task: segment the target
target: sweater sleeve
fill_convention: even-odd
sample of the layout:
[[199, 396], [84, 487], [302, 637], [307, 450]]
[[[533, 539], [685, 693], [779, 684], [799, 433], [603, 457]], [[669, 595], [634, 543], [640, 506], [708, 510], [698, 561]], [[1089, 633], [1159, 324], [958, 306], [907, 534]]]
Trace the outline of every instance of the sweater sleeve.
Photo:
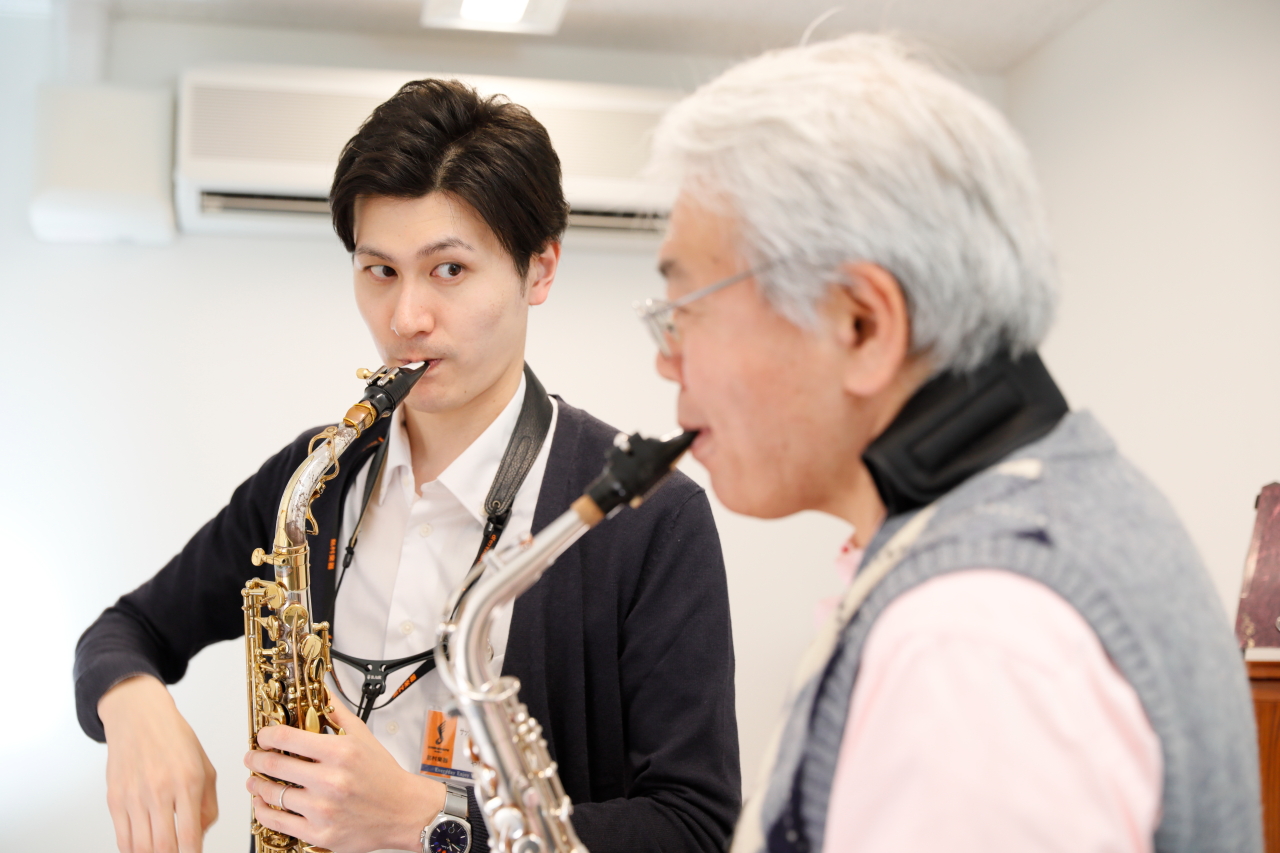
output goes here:
[[740, 782], [734, 694], [734, 665], [726, 578], [718, 536], [707, 497], [700, 489], [692, 489], [649, 540], [642, 571], [621, 623], [618, 667], [630, 784], [625, 798], [575, 805], [574, 825], [587, 848], [610, 853], [685, 851], [717, 853], [725, 848], [740, 805]]
[[81, 727], [93, 740], [105, 741], [105, 734], [96, 710], [99, 699], [110, 687], [135, 674], [150, 674], [168, 684], [181, 679], [192, 656], [212, 642], [234, 638], [243, 633], [240, 589], [257, 571], [248, 558], [254, 547], [269, 546], [275, 514], [285, 482], [305, 452], [305, 437], [276, 454], [235, 490], [229, 503], [191, 538], [184, 548], [153, 577], [106, 609], [78, 640], [74, 666], [74, 678], [77, 713]]

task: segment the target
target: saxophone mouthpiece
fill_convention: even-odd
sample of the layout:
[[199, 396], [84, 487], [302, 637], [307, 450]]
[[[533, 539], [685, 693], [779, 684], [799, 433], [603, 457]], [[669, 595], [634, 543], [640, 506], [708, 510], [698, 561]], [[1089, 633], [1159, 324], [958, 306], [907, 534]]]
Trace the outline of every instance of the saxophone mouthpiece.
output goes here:
[[696, 438], [698, 431], [686, 431], [655, 439], [645, 438], [638, 433], [628, 436], [620, 434], [615, 440], [615, 447], [607, 453], [605, 470], [574, 505], [587, 523], [593, 525], [616, 510], [625, 502], [637, 508], [644, 499], [671, 471]]
[[426, 371], [431, 363], [423, 361], [394, 368], [383, 367], [376, 371], [366, 380], [368, 386], [363, 399], [375, 409], [379, 418], [388, 416], [406, 398], [413, 387]]
[[349, 410], [344, 420], [346, 424], [362, 432], [378, 420], [389, 416], [408, 395], [412, 388], [430, 366], [431, 362], [423, 361], [396, 367], [380, 367], [377, 371], [357, 370], [357, 377], [366, 381], [367, 388], [362, 399]]

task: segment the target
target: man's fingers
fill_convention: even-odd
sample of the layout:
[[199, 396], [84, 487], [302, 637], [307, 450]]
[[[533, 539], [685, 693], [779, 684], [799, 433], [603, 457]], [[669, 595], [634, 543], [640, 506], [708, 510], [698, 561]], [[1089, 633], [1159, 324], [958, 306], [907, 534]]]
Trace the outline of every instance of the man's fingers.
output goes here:
[[246, 788], [254, 797], [268, 803], [276, 809], [280, 809], [283, 790], [284, 809], [305, 815], [304, 802], [309, 796], [305, 788], [284, 785], [283, 783], [251, 776], [246, 782]]
[[200, 806], [200, 827], [202, 834], [218, 819], [219, 813], [217, 804], [216, 787], [211, 784], [206, 784]]
[[[317, 839], [307, 838], [307, 821], [302, 817], [286, 811], [280, 811], [272, 808], [260, 797], [256, 797], [253, 801], [254, 814], [259, 823], [268, 828], [299, 838], [303, 838], [312, 843], [318, 843]], [[286, 804], [288, 804], [288, 795], [286, 795]]]
[[251, 750], [245, 757], [245, 766], [253, 772], [294, 783], [303, 787], [319, 783], [324, 765], [321, 761], [333, 761], [333, 756], [311, 761], [268, 750]]
[[112, 820], [116, 838], [117, 847], [120, 853], [134, 853], [130, 830], [130, 820], [128, 810], [122, 806], [109, 791], [108, 806]]
[[179, 853], [176, 833], [174, 825], [174, 805], [170, 803], [163, 807], [153, 807], [150, 811], [150, 837], [152, 853]]
[[200, 823], [200, 806], [198, 800], [200, 791], [182, 790], [177, 793], [174, 817], [178, 853], [202, 853], [203, 827]]
[[216, 772], [203, 750], [201, 755], [204, 772], [204, 783], [202, 791], [200, 805], [200, 828], [202, 835], [218, 819], [218, 813], [216, 789]]
[[262, 728], [257, 735], [258, 745], [267, 749], [287, 752], [313, 759], [317, 759], [321, 757], [330, 735], [322, 735], [286, 725], [273, 725]]
[[129, 819], [132, 853], [153, 853], [151, 818], [150, 812], [139, 803], [129, 810]]
[[342, 701], [335, 701], [333, 704], [333, 712], [331, 716], [334, 722], [346, 732], [349, 734], [356, 730], [362, 729], [366, 729], [367, 725], [355, 714], [348, 709]]

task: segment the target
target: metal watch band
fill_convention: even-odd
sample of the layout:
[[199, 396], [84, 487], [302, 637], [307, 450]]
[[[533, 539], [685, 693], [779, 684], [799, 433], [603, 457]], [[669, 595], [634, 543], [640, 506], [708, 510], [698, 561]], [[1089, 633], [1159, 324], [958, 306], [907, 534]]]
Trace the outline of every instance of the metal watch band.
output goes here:
[[446, 791], [445, 802], [441, 811], [431, 823], [424, 827], [419, 837], [422, 853], [431, 853], [430, 840], [432, 831], [443, 822], [456, 821], [466, 827], [467, 840], [464, 852], [469, 851], [471, 846], [471, 839], [467, 790], [465, 786], [445, 782]]
[[466, 786], [446, 783], [446, 795], [443, 813], [467, 822], [469, 815], [467, 791]]

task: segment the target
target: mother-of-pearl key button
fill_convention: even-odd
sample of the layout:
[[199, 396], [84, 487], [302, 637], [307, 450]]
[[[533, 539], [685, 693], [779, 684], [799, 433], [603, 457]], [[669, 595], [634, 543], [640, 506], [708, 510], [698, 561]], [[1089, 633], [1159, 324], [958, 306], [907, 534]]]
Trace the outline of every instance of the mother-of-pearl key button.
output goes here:
[[392, 735], [396, 734], [399, 730], [399, 724], [395, 721], [391, 721], [387, 723], [386, 728], [387, 733]]
[[428, 537], [432, 534], [433, 530], [432, 526], [429, 524], [422, 524], [419, 529], [419, 533], [421, 537]]
[[400, 630], [403, 635], [407, 636], [415, 630], [414, 624], [410, 621], [406, 620], [400, 626]]

